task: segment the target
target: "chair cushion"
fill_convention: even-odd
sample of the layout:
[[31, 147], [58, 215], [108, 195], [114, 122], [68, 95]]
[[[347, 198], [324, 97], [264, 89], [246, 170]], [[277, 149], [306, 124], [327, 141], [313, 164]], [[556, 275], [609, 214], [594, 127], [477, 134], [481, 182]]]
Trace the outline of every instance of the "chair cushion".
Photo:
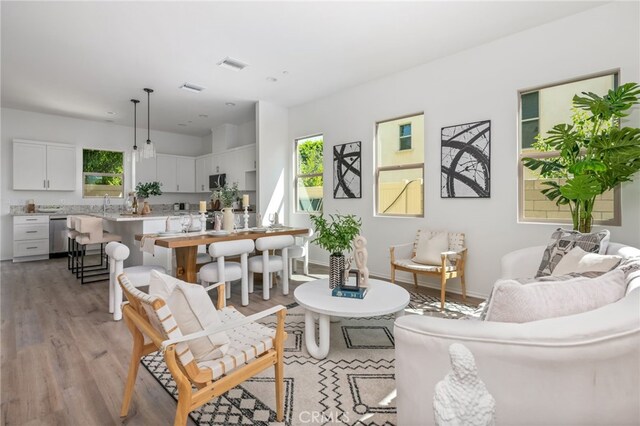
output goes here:
[[124, 268], [123, 272], [124, 272], [133, 286], [138, 287], [149, 285], [152, 270], [165, 274], [166, 272], [165, 268], [155, 265], [141, 266], [136, 266]]
[[196, 264], [204, 264], [212, 262], [213, 259], [206, 253], [198, 253], [197, 256], [196, 260]]
[[[209, 295], [202, 286], [195, 284], [190, 284], [170, 276], [152, 270], [149, 286], [149, 295], [163, 299], [174, 317], [178, 327], [183, 335], [190, 334], [220, 324], [220, 319]], [[229, 339], [225, 331], [216, 334], [188, 341], [187, 343], [197, 361], [217, 359], [225, 354], [229, 346]]]
[[[199, 361], [197, 365], [201, 368], [205, 367], [211, 369], [212, 375], [212, 379], [219, 377], [257, 357], [273, 348], [273, 341], [276, 331], [258, 323], [251, 323], [249, 324], [235, 328], [229, 332], [230, 343], [227, 351], [223, 357], [214, 361]], [[245, 317], [233, 307], [226, 307], [219, 311], [219, 315], [222, 323], [239, 320]]]
[[[213, 262], [203, 266], [199, 272], [201, 280], [210, 283], [215, 283], [219, 281], [218, 272], [218, 262]], [[225, 262], [224, 280], [227, 282], [236, 280], [241, 279], [242, 275], [242, 270], [240, 264], [236, 262]]]
[[489, 302], [486, 315], [487, 321], [520, 323], [564, 316], [590, 311], [614, 302], [623, 297], [626, 289], [624, 272], [618, 268], [603, 275], [593, 278], [580, 277], [565, 281], [555, 281], [539, 282], [523, 285], [513, 280], [502, 280], [495, 283]]
[[[411, 269], [418, 271], [435, 272], [441, 272], [441, 266], [432, 265], [428, 265], [417, 263], [410, 259], [396, 259], [394, 262], [395, 265]], [[457, 270], [455, 264], [452, 265], [447, 265], [445, 269], [448, 273], [449, 272]]]
[[543, 256], [536, 277], [551, 275], [563, 256], [576, 246], [580, 247], [587, 252], [594, 253], [605, 254], [610, 237], [609, 230], [604, 230], [589, 234], [583, 234], [577, 231], [569, 230], [559, 228], [552, 233], [550, 241], [544, 251]]
[[417, 263], [428, 265], [441, 265], [441, 253], [448, 251], [449, 243], [448, 233], [444, 232], [433, 232], [419, 231], [416, 242], [415, 255], [412, 260]]
[[593, 271], [598, 272], [608, 272], [619, 264], [623, 257], [612, 255], [602, 255], [595, 253], [588, 253], [578, 246], [576, 246], [563, 256], [556, 266], [553, 271], [553, 275], [565, 275], [573, 272], [580, 273]]
[[[249, 258], [248, 265], [249, 271], [259, 273], [263, 272], [263, 257], [264, 256], [260, 255]], [[275, 272], [283, 270], [283, 264], [282, 257], [278, 255], [269, 255], [269, 272]]]

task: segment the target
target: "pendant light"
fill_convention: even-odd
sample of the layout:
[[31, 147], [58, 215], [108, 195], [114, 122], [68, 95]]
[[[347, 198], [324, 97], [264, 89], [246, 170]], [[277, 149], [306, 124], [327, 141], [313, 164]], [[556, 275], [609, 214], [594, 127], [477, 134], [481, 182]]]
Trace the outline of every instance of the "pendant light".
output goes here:
[[132, 153], [132, 161], [137, 162], [135, 161], [139, 161], [140, 155], [137, 145], [137, 105], [140, 101], [136, 99], [131, 99], [131, 101], [134, 105], [134, 143]]
[[155, 157], [155, 148], [153, 144], [150, 139], [150, 93], [153, 93], [153, 90], [149, 88], [142, 89], [147, 92], [148, 102], [147, 101], [148, 107], [148, 136], [145, 144], [143, 145], [141, 155], [143, 159], [151, 158]]

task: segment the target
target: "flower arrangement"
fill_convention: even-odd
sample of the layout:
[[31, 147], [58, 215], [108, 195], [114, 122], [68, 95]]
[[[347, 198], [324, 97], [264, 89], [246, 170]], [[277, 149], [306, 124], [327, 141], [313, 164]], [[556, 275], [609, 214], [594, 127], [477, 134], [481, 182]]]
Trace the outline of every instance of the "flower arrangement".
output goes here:
[[222, 205], [223, 208], [228, 208], [232, 207], [233, 203], [238, 199], [239, 192], [237, 183], [233, 183], [230, 187], [226, 182], [221, 188], [213, 192], [213, 197], [218, 199]]
[[145, 199], [149, 198], [151, 196], [158, 196], [163, 194], [160, 188], [162, 184], [158, 181], [154, 181], [145, 183], [139, 182], [136, 186], [135, 190], [138, 196], [139, 197]]

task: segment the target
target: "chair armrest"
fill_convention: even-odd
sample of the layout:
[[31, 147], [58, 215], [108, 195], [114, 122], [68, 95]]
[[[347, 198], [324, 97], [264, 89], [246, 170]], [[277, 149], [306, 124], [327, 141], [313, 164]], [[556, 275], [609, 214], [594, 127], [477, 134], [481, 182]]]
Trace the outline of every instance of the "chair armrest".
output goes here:
[[182, 336], [178, 338], [166, 340], [162, 342], [161, 347], [162, 351], [165, 351], [167, 347], [175, 344], [192, 340], [229, 330], [251, 323], [255, 322], [260, 319], [277, 313], [284, 310], [286, 314], [286, 308], [280, 304], [236, 321], [232, 321], [222, 324], [207, 328], [201, 331]]
[[211, 285], [205, 288], [206, 292], [212, 290], [216, 288], [218, 289], [216, 304], [216, 309], [220, 309], [224, 308], [226, 303], [225, 284], [224, 282], [220, 282]]
[[406, 259], [411, 258], [414, 243], [404, 243], [406, 244], [394, 245], [390, 246], [390, 259], [392, 263], [396, 259]]
[[504, 255], [501, 259], [501, 271], [500, 278], [513, 278], [534, 277], [540, 264], [544, 250], [547, 246], [533, 246], [513, 251]]

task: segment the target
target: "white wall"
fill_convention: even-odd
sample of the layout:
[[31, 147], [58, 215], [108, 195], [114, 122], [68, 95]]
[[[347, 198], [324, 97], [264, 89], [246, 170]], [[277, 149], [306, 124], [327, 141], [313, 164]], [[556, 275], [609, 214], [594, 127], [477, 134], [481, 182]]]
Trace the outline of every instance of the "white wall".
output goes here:
[[[83, 199], [81, 183], [82, 161], [82, 147], [130, 152], [133, 144], [133, 128], [119, 125], [24, 111], [5, 108], [1, 108], [0, 154], [1, 174], [1, 214], [0, 218], [2, 241], [0, 252], [0, 259], [12, 258], [12, 218], [8, 214], [10, 205], [26, 205], [27, 199], [34, 199], [37, 204], [102, 204], [102, 199]], [[72, 192], [62, 191], [12, 191], [13, 155], [13, 139], [24, 139], [40, 141], [66, 143], [76, 145], [76, 165], [77, 173], [76, 190]], [[162, 153], [195, 156], [209, 152], [211, 146], [206, 146], [204, 138], [151, 130], [151, 138], [158, 152]], [[195, 194], [167, 194], [153, 198], [153, 203], [171, 203], [179, 201], [196, 202], [203, 196]], [[131, 188], [131, 162], [125, 164], [125, 188]], [[141, 145], [146, 139], [146, 129], [138, 129], [138, 144]], [[119, 204], [123, 201], [113, 199], [111, 204]]]
[[289, 172], [292, 161], [290, 155], [287, 136], [288, 130], [288, 113], [287, 109], [260, 100], [256, 107], [257, 137], [257, 211], [262, 214], [263, 221], [266, 225], [269, 213], [279, 212], [280, 222], [288, 215], [290, 186], [286, 183], [290, 181]]
[[[418, 228], [444, 229], [466, 232], [468, 244], [467, 289], [471, 295], [487, 295], [499, 273], [499, 259], [506, 252], [529, 245], [545, 244], [555, 225], [517, 223], [517, 126], [518, 90], [530, 88], [620, 67], [621, 82], [640, 81], [639, 3], [612, 3], [445, 58], [291, 109], [289, 115], [289, 159], [293, 156], [293, 139], [305, 135], [323, 133], [325, 144], [325, 212], [354, 213], [362, 217], [364, 234], [369, 242], [369, 267], [372, 274], [389, 277], [388, 245], [412, 241]], [[373, 217], [374, 151], [374, 122], [422, 111], [425, 115], [425, 219]], [[491, 120], [491, 199], [440, 199], [440, 127], [487, 119]], [[332, 199], [332, 145], [362, 140], [363, 199], [337, 200]], [[622, 227], [610, 227], [613, 241], [640, 246], [640, 176], [622, 187]], [[327, 254], [314, 247], [311, 254], [313, 261], [327, 264]], [[291, 224], [308, 225], [308, 217], [292, 212], [290, 219]], [[632, 125], [639, 126], [638, 114], [633, 114]], [[457, 283], [447, 287], [459, 292]], [[438, 286], [433, 280], [428, 285]]]

